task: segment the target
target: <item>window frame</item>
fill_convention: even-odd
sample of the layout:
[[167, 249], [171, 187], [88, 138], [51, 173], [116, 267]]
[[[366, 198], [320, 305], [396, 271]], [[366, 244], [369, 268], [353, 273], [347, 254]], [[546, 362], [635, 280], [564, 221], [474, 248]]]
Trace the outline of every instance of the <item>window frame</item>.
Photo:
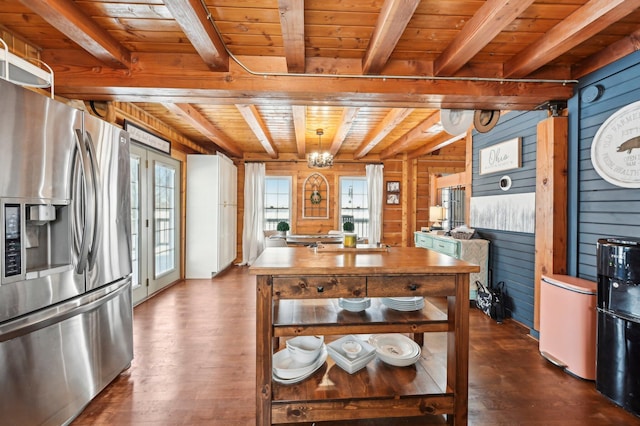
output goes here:
[[[359, 238], [368, 238], [369, 223], [371, 219], [370, 207], [368, 204], [368, 192], [369, 190], [366, 176], [340, 176], [338, 186], [338, 217], [339, 229], [341, 232], [344, 221], [343, 206], [343, 182], [348, 181], [359, 181], [363, 182], [364, 190], [365, 190], [364, 194], [357, 194], [363, 197], [363, 203], [364, 207], [360, 208], [350, 207], [345, 208], [356, 211], [364, 211], [365, 220], [354, 220], [355, 230]], [[347, 216], [355, 217], [352, 211], [352, 214]]]
[[[265, 177], [264, 201], [263, 212], [264, 217], [263, 222], [263, 230], [276, 230], [277, 223], [281, 221], [285, 221], [291, 225], [292, 225], [293, 203], [293, 181], [292, 176], [280, 175], [270, 175]], [[281, 218], [277, 211], [276, 213], [276, 218], [270, 221], [269, 222], [267, 212], [274, 207], [269, 207], [267, 202], [268, 194], [268, 180], [286, 180], [288, 183], [288, 207], [285, 208], [288, 210], [288, 218]], [[273, 210], [279, 210], [283, 208], [276, 206]], [[279, 192], [275, 192], [276, 197], [281, 194]]]

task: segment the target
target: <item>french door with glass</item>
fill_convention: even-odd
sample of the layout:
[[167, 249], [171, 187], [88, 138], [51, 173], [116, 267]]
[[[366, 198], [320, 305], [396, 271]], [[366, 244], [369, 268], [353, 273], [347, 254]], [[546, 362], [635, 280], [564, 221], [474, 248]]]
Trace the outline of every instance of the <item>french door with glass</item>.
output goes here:
[[167, 285], [179, 279], [180, 275], [180, 246], [179, 242], [180, 218], [179, 204], [180, 176], [180, 162], [165, 155], [132, 144], [130, 157], [131, 173], [131, 206], [133, 281], [133, 298], [134, 304], [138, 303]]

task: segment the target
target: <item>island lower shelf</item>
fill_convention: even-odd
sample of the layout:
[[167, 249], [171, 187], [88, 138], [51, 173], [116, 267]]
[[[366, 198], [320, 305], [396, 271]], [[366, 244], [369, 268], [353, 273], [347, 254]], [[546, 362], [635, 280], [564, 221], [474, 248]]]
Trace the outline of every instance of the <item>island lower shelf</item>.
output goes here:
[[406, 417], [440, 415], [452, 412], [454, 404], [453, 392], [446, 389], [446, 375], [442, 364], [441, 353], [433, 354], [426, 352], [416, 364], [406, 367], [389, 366], [379, 359], [374, 359], [363, 369], [353, 374], [348, 373], [335, 364], [330, 356], [322, 367], [309, 378], [299, 383], [291, 385], [273, 384], [272, 423], [284, 423], [307, 422], [346, 419], [363, 419], [381, 417]]

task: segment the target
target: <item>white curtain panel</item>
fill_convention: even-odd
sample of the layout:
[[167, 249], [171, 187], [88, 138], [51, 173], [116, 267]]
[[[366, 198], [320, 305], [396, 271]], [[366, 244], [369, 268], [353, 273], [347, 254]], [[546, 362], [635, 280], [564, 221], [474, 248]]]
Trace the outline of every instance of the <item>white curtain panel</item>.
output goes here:
[[368, 239], [370, 244], [376, 244], [381, 242], [382, 234], [382, 223], [383, 201], [383, 164], [370, 164], [366, 166], [366, 175], [368, 190], [368, 201], [370, 218], [369, 219], [369, 226]]
[[265, 181], [265, 163], [245, 163], [244, 207], [243, 232], [242, 244], [243, 252], [242, 265], [251, 265], [264, 249], [264, 245], [265, 239], [263, 230], [264, 222], [264, 203]]

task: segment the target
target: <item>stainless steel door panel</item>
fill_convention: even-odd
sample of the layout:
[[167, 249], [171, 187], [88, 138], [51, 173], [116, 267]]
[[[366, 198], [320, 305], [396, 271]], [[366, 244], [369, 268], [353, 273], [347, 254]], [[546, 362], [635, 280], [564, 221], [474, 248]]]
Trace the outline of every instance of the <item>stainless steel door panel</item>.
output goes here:
[[13, 424], [24, 426], [35, 425], [61, 425], [71, 420], [85, 407], [88, 402], [129, 365], [133, 357], [131, 283], [128, 279], [33, 315], [0, 325], [0, 381], [3, 391], [0, 400], [0, 413]]
[[70, 179], [72, 155], [75, 144], [73, 129], [81, 127], [83, 113], [37, 93], [31, 92], [0, 79], [0, 95], [2, 99], [0, 106], [0, 148], [2, 152], [0, 159], [0, 197], [19, 197], [61, 199], [70, 199]]
[[128, 133], [117, 127], [90, 116], [85, 115], [85, 135], [89, 143], [89, 155], [94, 174], [95, 207], [95, 231], [92, 236], [92, 244], [89, 255], [89, 267], [87, 279], [87, 291], [91, 290], [130, 275], [132, 271], [131, 260], [130, 175], [129, 140]]
[[67, 267], [62, 267], [53, 274], [33, 279], [0, 285], [0, 323], [52, 305], [77, 296], [84, 292], [84, 276], [78, 276], [71, 265]]

